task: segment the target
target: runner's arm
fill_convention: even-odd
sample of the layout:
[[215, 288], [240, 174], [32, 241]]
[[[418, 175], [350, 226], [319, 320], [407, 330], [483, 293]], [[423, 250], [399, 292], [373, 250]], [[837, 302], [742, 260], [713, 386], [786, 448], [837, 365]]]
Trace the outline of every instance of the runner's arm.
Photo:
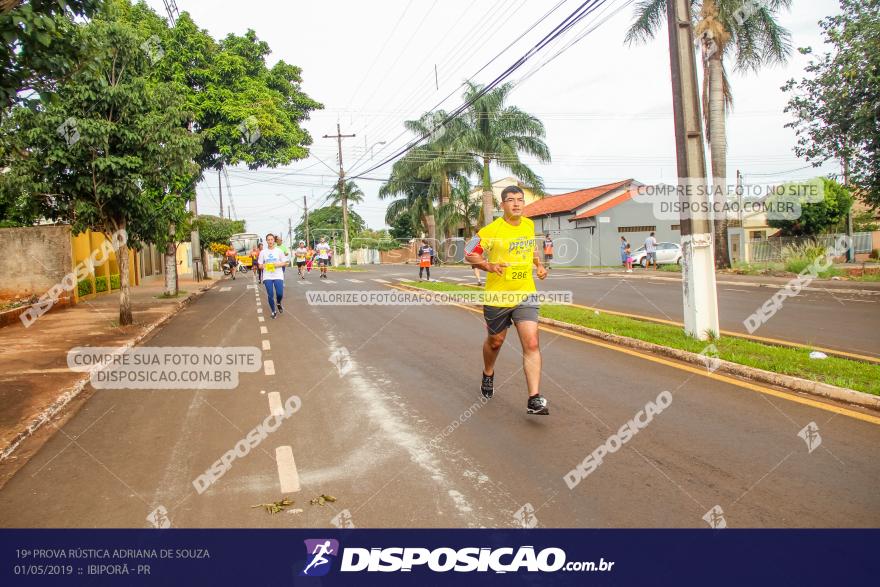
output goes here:
[[465, 246], [465, 260], [474, 267], [487, 272], [495, 273], [499, 275], [503, 275], [503, 268], [507, 266], [505, 263], [495, 264], [489, 262], [483, 258], [483, 249], [480, 237], [476, 236]]

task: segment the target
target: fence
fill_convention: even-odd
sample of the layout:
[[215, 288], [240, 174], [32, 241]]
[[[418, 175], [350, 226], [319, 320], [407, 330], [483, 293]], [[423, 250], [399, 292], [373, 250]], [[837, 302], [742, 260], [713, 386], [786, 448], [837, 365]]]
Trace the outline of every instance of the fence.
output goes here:
[[[752, 240], [749, 244], [751, 252], [750, 256], [751, 262], [780, 262], [785, 260], [784, 250], [789, 247], [814, 244], [826, 248], [834, 246], [836, 239], [845, 235], [839, 234], [831, 234], [829, 235], [819, 235], [812, 237], [775, 237], [764, 240]], [[855, 253], [871, 253], [872, 234], [867, 231], [853, 234], [853, 242]]]

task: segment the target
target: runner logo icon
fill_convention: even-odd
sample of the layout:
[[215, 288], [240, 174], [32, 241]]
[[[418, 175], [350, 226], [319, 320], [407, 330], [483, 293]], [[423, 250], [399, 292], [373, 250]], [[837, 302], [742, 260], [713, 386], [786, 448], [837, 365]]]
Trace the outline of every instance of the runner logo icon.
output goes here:
[[305, 543], [307, 554], [307, 564], [299, 576], [325, 576], [330, 570], [332, 561], [331, 556], [334, 560], [338, 555], [339, 551], [339, 544], [337, 540], [331, 539], [306, 539]]

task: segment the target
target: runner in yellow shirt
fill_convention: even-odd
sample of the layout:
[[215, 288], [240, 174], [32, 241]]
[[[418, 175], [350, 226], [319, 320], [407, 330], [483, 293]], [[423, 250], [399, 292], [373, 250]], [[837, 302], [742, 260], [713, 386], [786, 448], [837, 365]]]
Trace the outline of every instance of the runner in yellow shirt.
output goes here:
[[483, 310], [488, 332], [482, 351], [484, 367], [480, 392], [489, 400], [494, 395], [494, 366], [511, 324], [516, 327], [523, 351], [523, 364], [528, 391], [527, 414], [549, 415], [547, 400], [539, 392], [541, 365], [538, 331], [538, 303], [531, 295], [536, 291], [532, 270], [535, 266], [537, 277], [543, 280], [548, 273], [537, 252], [534, 223], [522, 215], [525, 204], [523, 191], [518, 186], [509, 186], [502, 191], [501, 198], [504, 216], [481, 229], [466, 247], [466, 259], [471, 265], [487, 272], [485, 292], [487, 299]]

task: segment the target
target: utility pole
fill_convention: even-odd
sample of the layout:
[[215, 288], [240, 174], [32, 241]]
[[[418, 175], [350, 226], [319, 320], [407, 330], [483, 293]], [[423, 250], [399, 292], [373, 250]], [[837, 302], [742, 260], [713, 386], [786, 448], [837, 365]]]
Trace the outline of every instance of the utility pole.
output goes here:
[[685, 194], [678, 193], [683, 205], [680, 223], [683, 255], [682, 266], [683, 305], [685, 330], [688, 335], [701, 340], [708, 339], [710, 331], [716, 337], [719, 333], [719, 326], [711, 217], [708, 212], [707, 181], [703, 131], [695, 59], [695, 49], [690, 0], [668, 0], [667, 7], [677, 160], [678, 186]]
[[308, 213], [307, 200], [306, 196], [303, 196], [304, 206], [304, 217], [305, 231], [306, 243], [307, 247], [310, 246], [310, 239], [309, 228]]
[[218, 178], [219, 200], [219, 207], [220, 205], [219, 215], [221, 219], [224, 217], [223, 208], [222, 184], [221, 175], [221, 169], [218, 169]]
[[288, 223], [288, 241], [287, 239], [288, 246], [287, 244], [289, 250], [292, 246], [293, 242], [292, 237], [292, 222], [290, 217], [289, 216]]
[[338, 142], [339, 176], [338, 188], [342, 199], [343, 222], [344, 242], [344, 259], [346, 268], [350, 268], [350, 254], [348, 224], [348, 207], [347, 196], [345, 192], [345, 178], [343, 165], [342, 148], [342, 138], [351, 138], [357, 136], [354, 134], [342, 135], [339, 122], [337, 125], [337, 135], [324, 135], [323, 138], [336, 138]]

